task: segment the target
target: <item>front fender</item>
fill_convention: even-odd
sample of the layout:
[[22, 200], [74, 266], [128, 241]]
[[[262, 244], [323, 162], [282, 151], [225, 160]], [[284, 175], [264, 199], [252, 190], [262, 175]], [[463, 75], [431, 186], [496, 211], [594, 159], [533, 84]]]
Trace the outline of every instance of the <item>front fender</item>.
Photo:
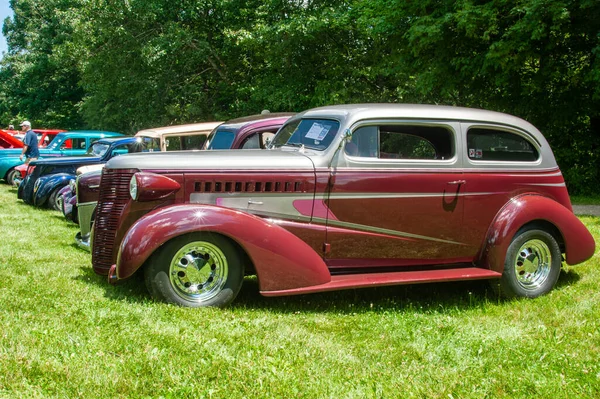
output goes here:
[[55, 174], [49, 175], [39, 177], [35, 183], [34, 190], [34, 196], [33, 201], [34, 205], [39, 207], [44, 205], [53, 191], [58, 188], [61, 188], [68, 184], [70, 180], [76, 178], [75, 174], [65, 173], [59, 173]]
[[488, 232], [483, 252], [480, 261], [482, 265], [500, 273], [503, 271], [506, 252], [513, 238], [519, 229], [527, 224], [538, 221], [548, 222], [557, 228], [564, 241], [566, 262], [571, 266], [582, 262], [593, 256], [595, 249], [595, 242], [592, 236], [585, 226], [571, 211], [560, 204], [549, 198], [537, 195], [525, 195], [513, 199], [498, 213]]
[[261, 291], [284, 290], [323, 284], [331, 280], [330, 273], [322, 258], [309, 246], [299, 238], [283, 228], [262, 218], [236, 210], [211, 205], [197, 204], [167, 206], [152, 212], [139, 219], [127, 232], [121, 244], [117, 260], [116, 276], [120, 279], [128, 278], [139, 269], [155, 250], [168, 241], [183, 234], [201, 231], [214, 232], [228, 237], [241, 246], [253, 263], [257, 272]]

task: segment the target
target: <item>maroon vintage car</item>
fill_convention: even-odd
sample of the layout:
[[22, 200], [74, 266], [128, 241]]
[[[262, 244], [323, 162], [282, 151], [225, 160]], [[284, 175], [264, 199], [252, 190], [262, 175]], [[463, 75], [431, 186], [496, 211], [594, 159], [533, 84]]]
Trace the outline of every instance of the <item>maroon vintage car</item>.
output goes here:
[[261, 294], [269, 296], [288, 295], [352, 288], [411, 283], [483, 279], [492, 280], [506, 297], [536, 297], [552, 290], [558, 278], [564, 252], [566, 263], [576, 265], [593, 256], [595, 245], [592, 235], [573, 214], [565, 183], [547, 141], [535, 127], [518, 117], [488, 111], [453, 107], [391, 104], [324, 106], [290, 118], [273, 139], [271, 149], [183, 155], [173, 153], [122, 157], [109, 161], [102, 175], [93, 246], [93, 267], [99, 274], [108, 272], [111, 283], [143, 271], [147, 287], [154, 297], [185, 306], [225, 306], [236, 298], [245, 273], [257, 274]]
[[[264, 149], [280, 127], [294, 114], [291, 113], [264, 113], [266, 114], [254, 115], [230, 120], [211, 130], [201, 150], [257, 149]], [[82, 249], [89, 250], [90, 244], [91, 227], [95, 218], [96, 206], [98, 199], [98, 191], [100, 180], [101, 169], [87, 173], [83, 172], [73, 184], [77, 189], [71, 188], [71, 195], [77, 192], [76, 200], [69, 204], [63, 202], [63, 212], [68, 216], [69, 207], [78, 202], [75, 214], [70, 215], [76, 223], [80, 220], [81, 231], [76, 234], [75, 242]]]

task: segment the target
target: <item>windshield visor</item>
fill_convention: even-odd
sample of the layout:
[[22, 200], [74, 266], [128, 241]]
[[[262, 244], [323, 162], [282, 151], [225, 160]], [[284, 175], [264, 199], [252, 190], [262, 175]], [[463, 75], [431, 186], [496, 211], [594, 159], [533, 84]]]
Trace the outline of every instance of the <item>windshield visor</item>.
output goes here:
[[304, 119], [294, 121], [283, 126], [274, 138], [272, 144], [272, 148], [287, 146], [302, 147], [322, 151], [326, 149], [331, 143], [335, 137], [340, 127], [338, 121], [321, 119]]

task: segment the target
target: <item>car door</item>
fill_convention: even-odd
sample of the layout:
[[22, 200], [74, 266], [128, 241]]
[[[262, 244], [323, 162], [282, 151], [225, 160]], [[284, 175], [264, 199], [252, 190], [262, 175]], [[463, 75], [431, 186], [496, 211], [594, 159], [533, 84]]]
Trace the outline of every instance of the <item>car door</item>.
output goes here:
[[382, 121], [356, 125], [352, 129], [352, 137], [340, 152], [337, 165], [332, 171], [327, 205], [329, 209], [327, 221], [327, 261], [332, 269], [420, 265], [463, 262], [468, 251], [462, 241], [463, 203], [464, 183], [460, 157], [461, 141], [457, 139], [461, 128], [458, 123], [433, 122]]

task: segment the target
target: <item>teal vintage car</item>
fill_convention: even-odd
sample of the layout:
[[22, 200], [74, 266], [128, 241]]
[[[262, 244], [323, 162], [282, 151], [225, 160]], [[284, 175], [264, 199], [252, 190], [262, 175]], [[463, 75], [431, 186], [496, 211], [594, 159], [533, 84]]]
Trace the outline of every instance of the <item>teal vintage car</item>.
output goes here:
[[[85, 154], [88, 147], [95, 141], [102, 138], [123, 136], [122, 134], [108, 131], [86, 130], [78, 130], [60, 133], [44, 148], [40, 148], [40, 158], [45, 158], [69, 156], [76, 156]], [[19, 158], [23, 149], [4, 149], [0, 151], [0, 178], [3, 178], [8, 184], [14, 180], [15, 175], [19, 175], [18, 171], [13, 170], [17, 166], [24, 163]]]

